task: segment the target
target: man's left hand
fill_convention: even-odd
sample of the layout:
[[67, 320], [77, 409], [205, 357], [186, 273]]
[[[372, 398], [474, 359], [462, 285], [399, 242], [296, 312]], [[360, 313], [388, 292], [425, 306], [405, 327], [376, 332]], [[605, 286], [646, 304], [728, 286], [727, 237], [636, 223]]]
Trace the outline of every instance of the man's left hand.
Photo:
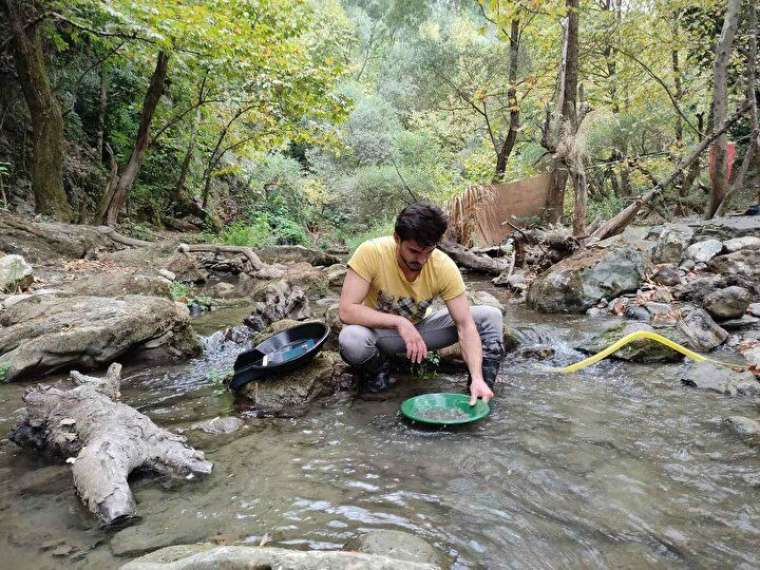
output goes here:
[[470, 391], [471, 397], [469, 403], [470, 407], [476, 404], [478, 398], [482, 398], [484, 402], [487, 402], [494, 397], [494, 393], [487, 385], [484, 380], [480, 379], [481, 380], [473, 380], [470, 386]]

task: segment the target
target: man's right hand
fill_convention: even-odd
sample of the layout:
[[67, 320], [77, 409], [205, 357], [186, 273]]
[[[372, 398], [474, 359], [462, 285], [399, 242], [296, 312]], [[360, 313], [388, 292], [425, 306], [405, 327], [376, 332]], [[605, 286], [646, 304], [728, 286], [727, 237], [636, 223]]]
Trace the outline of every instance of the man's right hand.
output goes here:
[[415, 363], [420, 363], [426, 358], [427, 352], [427, 347], [421, 335], [414, 325], [407, 318], [400, 317], [397, 326], [397, 331], [405, 343], [406, 347], [406, 354], [408, 359]]

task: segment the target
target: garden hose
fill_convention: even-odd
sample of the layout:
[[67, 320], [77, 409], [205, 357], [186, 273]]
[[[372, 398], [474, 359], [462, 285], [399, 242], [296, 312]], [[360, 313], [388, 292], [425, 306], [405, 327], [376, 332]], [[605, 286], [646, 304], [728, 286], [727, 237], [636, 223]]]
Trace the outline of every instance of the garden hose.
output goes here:
[[634, 341], [643, 339], [656, 341], [676, 351], [697, 362], [709, 361], [716, 364], [724, 366], [730, 366], [730, 365], [719, 361], [713, 360], [703, 355], [693, 351], [661, 335], [650, 331], [637, 331], [623, 337], [603, 350], [591, 356], [569, 366], [558, 368], [549, 368], [548, 371], [558, 373], [572, 373], [596, 363], [612, 354], [624, 346]]

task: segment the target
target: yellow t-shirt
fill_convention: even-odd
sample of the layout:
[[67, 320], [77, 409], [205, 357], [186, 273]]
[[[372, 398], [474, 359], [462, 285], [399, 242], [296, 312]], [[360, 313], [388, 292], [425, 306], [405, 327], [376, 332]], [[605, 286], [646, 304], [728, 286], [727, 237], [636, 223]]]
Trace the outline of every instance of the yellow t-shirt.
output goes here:
[[392, 236], [373, 239], [365, 242], [358, 247], [349, 261], [347, 265], [361, 277], [370, 283], [369, 293], [364, 301], [365, 305], [382, 312], [400, 315], [415, 323], [423, 319], [436, 297], [442, 298], [444, 302], [452, 299], [465, 292], [465, 286], [458, 267], [445, 253], [437, 249], [432, 252], [421, 272], [413, 282], [407, 281], [398, 265], [396, 254], [398, 246]]

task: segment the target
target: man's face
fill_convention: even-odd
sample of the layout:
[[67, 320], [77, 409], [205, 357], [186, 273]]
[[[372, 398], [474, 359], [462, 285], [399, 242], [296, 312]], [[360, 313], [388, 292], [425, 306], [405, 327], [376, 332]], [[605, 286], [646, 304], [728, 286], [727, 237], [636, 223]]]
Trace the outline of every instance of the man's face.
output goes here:
[[414, 273], [421, 271], [424, 265], [434, 250], [436, 245], [428, 246], [423, 246], [412, 240], [400, 240], [396, 234], [395, 238], [398, 245], [398, 260], [401, 266]]

